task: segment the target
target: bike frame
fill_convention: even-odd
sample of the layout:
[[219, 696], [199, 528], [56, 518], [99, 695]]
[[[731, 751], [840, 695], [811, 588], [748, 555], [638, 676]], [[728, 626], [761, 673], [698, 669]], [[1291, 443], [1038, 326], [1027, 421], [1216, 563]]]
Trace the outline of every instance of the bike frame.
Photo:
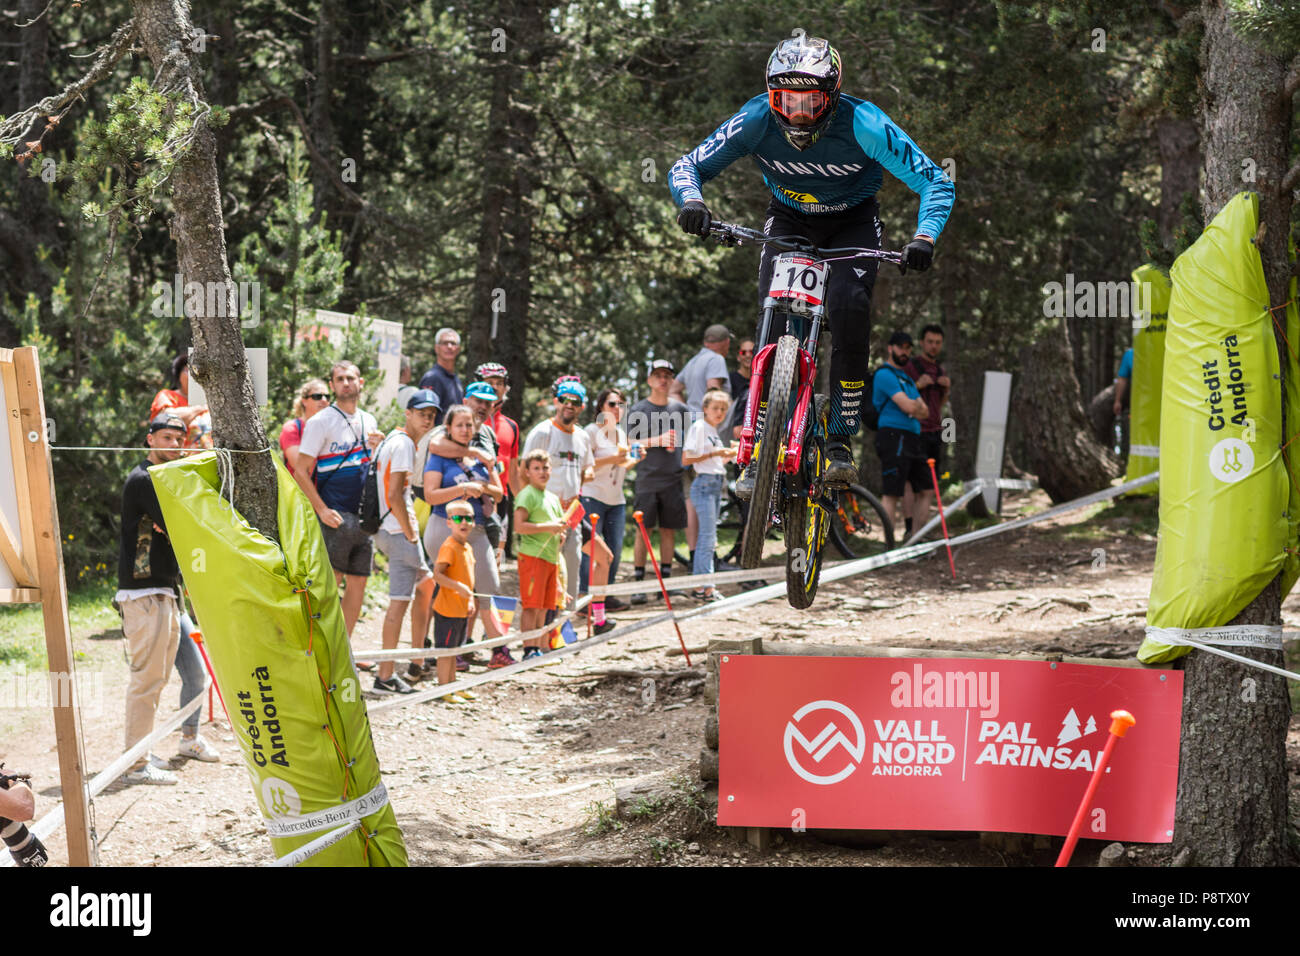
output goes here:
[[[810, 321], [806, 336], [801, 337], [795, 402], [785, 436], [785, 452], [780, 463], [780, 472], [790, 475], [797, 473], [803, 453], [803, 436], [811, 406], [816, 375], [816, 361], [809, 344], [818, 341], [825, 312], [824, 304], [808, 310]], [[763, 428], [767, 402], [761, 398], [775, 349], [775, 343], [767, 341], [772, 337], [772, 322], [780, 301], [769, 296], [765, 298], [759, 343], [753, 363], [749, 396], [736, 461], [742, 469], [752, 458], [756, 436]]]

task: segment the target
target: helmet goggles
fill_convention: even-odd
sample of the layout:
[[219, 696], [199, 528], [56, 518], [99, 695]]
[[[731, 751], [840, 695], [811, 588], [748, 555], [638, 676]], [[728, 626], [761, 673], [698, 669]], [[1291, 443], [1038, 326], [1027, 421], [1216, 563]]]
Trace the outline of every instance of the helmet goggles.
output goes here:
[[825, 93], [819, 90], [770, 89], [769, 94], [769, 105], [773, 112], [777, 113], [789, 123], [796, 126], [812, 126], [831, 109], [831, 98]]

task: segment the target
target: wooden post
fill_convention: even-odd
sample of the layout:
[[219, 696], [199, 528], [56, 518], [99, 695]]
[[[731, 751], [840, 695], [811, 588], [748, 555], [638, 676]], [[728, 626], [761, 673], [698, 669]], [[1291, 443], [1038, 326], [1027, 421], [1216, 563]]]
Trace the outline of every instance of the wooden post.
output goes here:
[[10, 422], [16, 412], [23, 451], [22, 459], [13, 461], [18, 489], [25, 483], [34, 534], [35, 569], [44, 619], [69, 863], [73, 866], [94, 866], [94, 849], [91, 842], [84, 755], [81, 736], [78, 696], [72, 668], [72, 652], [60, 531], [47, 438], [40, 369], [35, 347], [25, 347], [0, 356], [0, 361], [11, 357], [17, 391], [8, 397]]

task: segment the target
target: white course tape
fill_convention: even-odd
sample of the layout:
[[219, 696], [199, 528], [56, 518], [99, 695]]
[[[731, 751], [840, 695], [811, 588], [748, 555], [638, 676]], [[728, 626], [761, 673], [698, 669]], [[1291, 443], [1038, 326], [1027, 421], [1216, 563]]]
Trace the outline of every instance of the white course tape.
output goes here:
[[268, 865], [272, 867], [291, 867], [299, 864], [327, 847], [339, 842], [347, 835], [361, 826], [360, 820], [334, 830], [275, 860]]
[[1267, 671], [1292, 680], [1300, 681], [1300, 675], [1271, 665], [1244, 657], [1211, 645], [1202, 643], [1192, 639], [1184, 637], [1181, 643], [1224, 657], [1249, 666]]
[[[784, 580], [778, 583], [733, 595], [722, 600], [682, 611], [664, 612], [542, 655], [531, 660], [413, 694], [399, 696], [367, 705], [371, 714], [393, 707], [422, 702], [462, 689], [467, 689], [504, 678], [533, 667], [546, 665], [557, 659], [674, 618], [680, 621], [722, 613], [786, 595]], [[1039, 514], [1023, 517], [1003, 525], [997, 525], [964, 534], [950, 540], [952, 545], [970, 542], [1023, 527], [1098, 502], [1117, 497], [1133, 489], [1158, 480], [1158, 471], [1137, 479], [1061, 504]], [[820, 576], [820, 582], [830, 582], [919, 557], [944, 546], [944, 541], [940, 540], [900, 548], [866, 558], [826, 566]], [[784, 569], [780, 567], [761, 568], [770, 577], [784, 577]]]
[[1146, 625], [1146, 636], [1170, 645], [1181, 646], [1193, 646], [1185, 639], [1192, 638], [1204, 643], [1226, 646], [1251, 646], [1281, 650], [1283, 646], [1283, 629], [1281, 625], [1245, 625], [1202, 628], [1169, 628]]
[[455, 648], [416, 648], [385, 650], [373, 650], [355, 649], [353, 655], [367, 661], [392, 661], [460, 656], [481, 649], [490, 649], [536, 637], [557, 629], [576, 616], [577, 612], [591, 600], [590, 594], [578, 597], [574, 610], [557, 616], [551, 624], [525, 632], [509, 632], [499, 637], [461, 645]]
[[1159, 447], [1155, 445], [1137, 444], [1130, 444], [1129, 449], [1130, 457], [1135, 456], [1146, 457], [1155, 459], [1159, 459]]
[[293, 816], [263, 817], [269, 836], [277, 838], [296, 836], [318, 831], [357, 821], [382, 809], [389, 801], [388, 793], [382, 780], [371, 791], [347, 803], [303, 815]]
[[[952, 502], [943, 506], [950, 511], [954, 511], [959, 508], [978, 495], [982, 493], [982, 485], [969, 489]], [[904, 544], [910, 544], [915, 543], [940, 524], [941, 516], [936, 512], [922, 528], [916, 531]]]
[[[190, 714], [202, 706], [203, 696], [210, 679], [203, 689], [183, 707], [161, 724], [149, 735], [138, 742], [118, 757], [87, 784], [87, 797], [91, 800], [117, 779], [161, 738], [176, 730]], [[28, 829], [42, 841], [64, 824], [64, 807], [61, 803]], [[11, 855], [5, 854], [0, 859], [0, 867], [14, 866]]]

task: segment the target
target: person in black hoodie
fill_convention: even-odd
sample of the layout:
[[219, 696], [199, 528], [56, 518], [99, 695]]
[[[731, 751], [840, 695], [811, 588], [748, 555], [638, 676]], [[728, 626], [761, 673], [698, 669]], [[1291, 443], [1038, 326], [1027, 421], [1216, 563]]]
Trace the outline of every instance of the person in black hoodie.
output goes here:
[[[121, 615], [130, 661], [130, 679], [126, 697], [125, 743], [128, 749], [152, 732], [158, 702], [176, 656], [180, 633], [178, 602], [179, 567], [166, 533], [162, 512], [147, 468], [179, 457], [187, 429], [182, 418], [166, 410], [151, 420], [146, 438], [149, 454], [129, 473], [123, 488], [118, 570], [119, 589], [112, 600]], [[177, 776], [153, 763], [145, 754], [130, 768], [123, 778], [129, 783], [176, 784]]]

